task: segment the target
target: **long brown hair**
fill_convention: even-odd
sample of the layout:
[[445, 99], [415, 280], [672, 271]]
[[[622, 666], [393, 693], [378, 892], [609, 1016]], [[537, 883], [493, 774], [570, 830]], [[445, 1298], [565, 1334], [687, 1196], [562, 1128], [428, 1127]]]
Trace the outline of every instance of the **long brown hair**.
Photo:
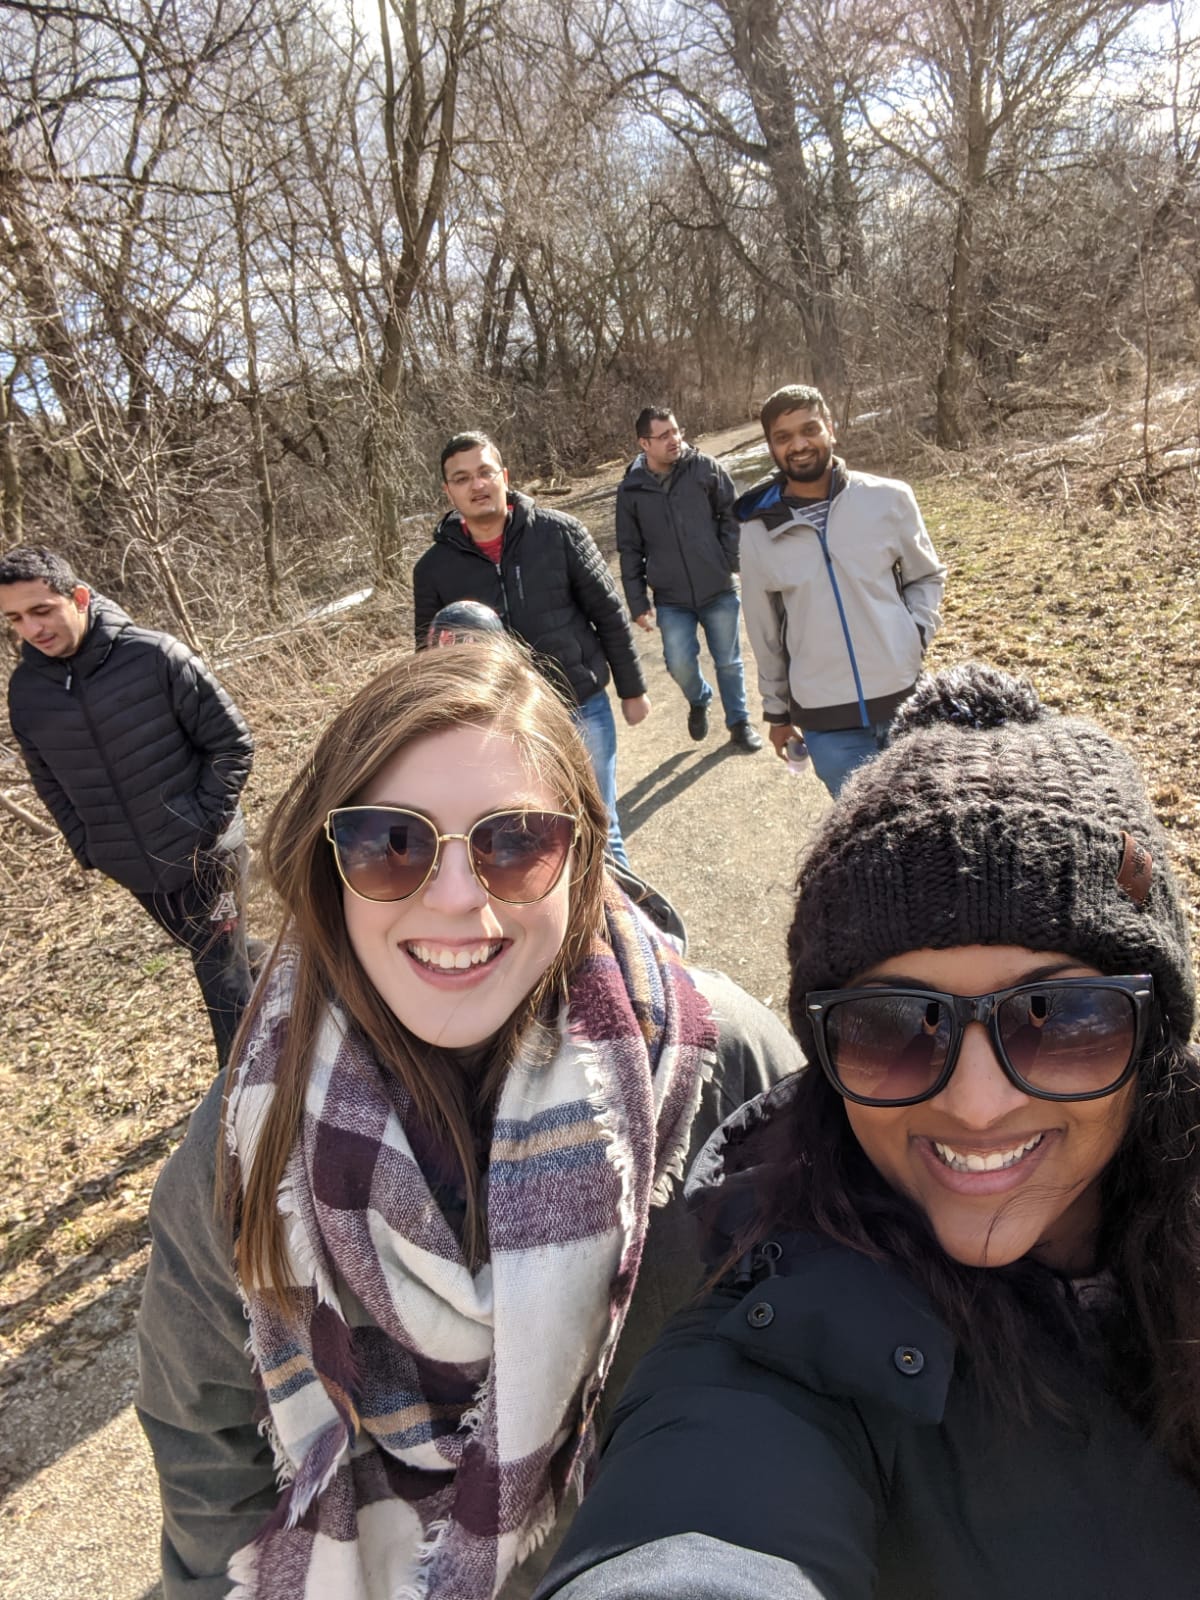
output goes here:
[[[318, 1027], [327, 1003], [335, 999], [384, 1067], [402, 1080], [420, 1117], [450, 1141], [462, 1169], [466, 1192], [464, 1252], [474, 1264], [486, 1257], [486, 1229], [472, 1126], [471, 1108], [491, 1103], [521, 1041], [562, 990], [602, 925], [603, 852], [608, 820], [585, 748], [564, 702], [513, 643], [502, 639], [421, 652], [396, 664], [362, 689], [324, 731], [312, 756], [271, 814], [260, 845], [265, 874], [283, 906], [284, 923], [270, 968], [286, 953], [295, 962], [292, 1004], [280, 1051], [273, 1095], [243, 1193], [236, 1192], [232, 1173], [225, 1167], [220, 1186], [238, 1217], [237, 1261], [243, 1279], [282, 1303], [289, 1277], [276, 1193], [297, 1137]], [[578, 837], [571, 865], [568, 932], [555, 960], [530, 995], [514, 997], [514, 1010], [489, 1051], [481, 1075], [468, 1075], [457, 1058], [414, 1037], [398, 1020], [365, 975], [351, 946], [343, 915], [343, 890], [323, 827], [329, 810], [354, 801], [389, 760], [416, 740], [468, 725], [511, 738], [534, 774], [578, 820]], [[268, 975], [264, 975], [232, 1051], [232, 1072], [255, 1023]]]

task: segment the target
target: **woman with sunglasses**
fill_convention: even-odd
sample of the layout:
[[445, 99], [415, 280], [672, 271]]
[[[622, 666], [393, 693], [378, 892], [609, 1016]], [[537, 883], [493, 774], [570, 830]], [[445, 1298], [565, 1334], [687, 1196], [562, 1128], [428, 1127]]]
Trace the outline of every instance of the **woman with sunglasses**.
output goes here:
[[740, 1111], [714, 1137], [689, 1176], [688, 1195], [706, 1230], [715, 1291], [670, 1326], [623, 1395], [599, 1474], [538, 1599], [703, 1600], [1086, 1600], [1200, 1595], [1200, 1061], [1190, 1044], [1196, 996], [1181, 896], [1167, 865], [1166, 841], [1129, 754], [1092, 724], [1046, 713], [1028, 685], [984, 668], [961, 668], [921, 685], [901, 713], [889, 748], [850, 782], [805, 857], [790, 942], [792, 1024], [813, 1065]]
[[[607, 817], [584, 748], [560, 699], [511, 644], [500, 640], [425, 652], [378, 677], [333, 721], [267, 825], [262, 858], [285, 915], [283, 933], [242, 1029], [224, 1102], [216, 1085], [162, 1175], [152, 1205], [153, 1248], [140, 1321], [139, 1410], [162, 1482], [166, 1600], [234, 1595], [265, 1600], [489, 1599], [546, 1535], [588, 1459], [597, 1402], [607, 1378], [628, 1369], [698, 1282], [702, 1266], [675, 1183], [691, 1153], [738, 1103], [795, 1067], [794, 1045], [779, 1022], [725, 979], [690, 969], [605, 875]], [[517, 1571], [505, 1595], [527, 1594], [534, 1584]]]

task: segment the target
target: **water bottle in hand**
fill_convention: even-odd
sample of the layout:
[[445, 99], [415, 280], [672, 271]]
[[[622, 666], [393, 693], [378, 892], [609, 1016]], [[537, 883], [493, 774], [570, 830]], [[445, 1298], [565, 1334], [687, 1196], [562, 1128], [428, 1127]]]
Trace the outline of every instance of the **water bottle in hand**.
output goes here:
[[809, 751], [803, 738], [797, 734], [787, 740], [785, 748], [786, 765], [789, 772], [796, 773], [804, 771], [810, 760]]

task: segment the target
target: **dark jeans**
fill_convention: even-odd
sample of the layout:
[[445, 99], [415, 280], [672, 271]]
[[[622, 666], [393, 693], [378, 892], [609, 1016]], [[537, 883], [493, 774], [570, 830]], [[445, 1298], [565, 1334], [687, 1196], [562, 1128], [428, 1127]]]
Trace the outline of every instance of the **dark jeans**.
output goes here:
[[241, 892], [247, 857], [244, 849], [233, 854], [201, 857], [194, 879], [178, 891], [134, 895], [156, 922], [189, 952], [208, 1013], [221, 1068], [226, 1065], [232, 1041], [253, 986], [247, 951]]

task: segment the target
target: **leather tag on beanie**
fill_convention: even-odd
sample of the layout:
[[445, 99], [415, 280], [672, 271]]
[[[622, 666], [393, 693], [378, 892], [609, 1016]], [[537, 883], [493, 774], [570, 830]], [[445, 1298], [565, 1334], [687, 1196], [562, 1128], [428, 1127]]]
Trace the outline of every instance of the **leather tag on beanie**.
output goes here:
[[1153, 858], [1148, 849], [1123, 830], [1123, 855], [1117, 875], [1118, 886], [1136, 905], [1143, 906], [1149, 894], [1153, 870]]

